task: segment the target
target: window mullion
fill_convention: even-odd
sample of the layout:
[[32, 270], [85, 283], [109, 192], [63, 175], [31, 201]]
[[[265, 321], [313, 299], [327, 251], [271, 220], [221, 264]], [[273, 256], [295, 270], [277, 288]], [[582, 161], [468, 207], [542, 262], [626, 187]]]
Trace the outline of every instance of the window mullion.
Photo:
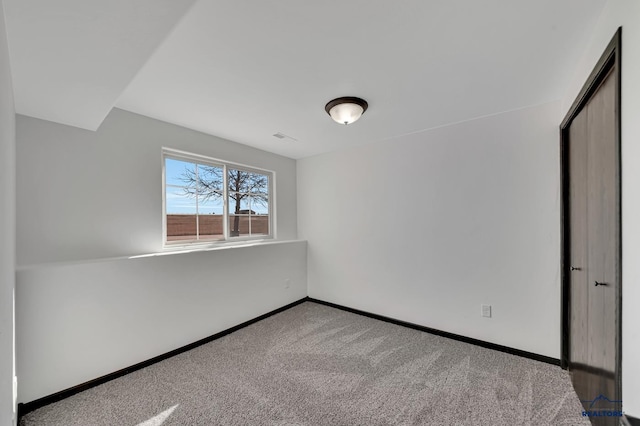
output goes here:
[[196, 209], [196, 240], [199, 240], [199, 229], [200, 231], [199, 222], [199, 201], [200, 191], [199, 168], [199, 164], [196, 163], [195, 166], [196, 182], [195, 191], [196, 195], [195, 199]]
[[223, 234], [224, 240], [229, 240], [229, 231], [228, 227], [229, 217], [228, 194], [228, 175], [227, 166], [223, 164]]
[[248, 232], [249, 236], [252, 236], [252, 201], [251, 195], [249, 195], [247, 196], [248, 200], [248, 204], [247, 202], [248, 208]]

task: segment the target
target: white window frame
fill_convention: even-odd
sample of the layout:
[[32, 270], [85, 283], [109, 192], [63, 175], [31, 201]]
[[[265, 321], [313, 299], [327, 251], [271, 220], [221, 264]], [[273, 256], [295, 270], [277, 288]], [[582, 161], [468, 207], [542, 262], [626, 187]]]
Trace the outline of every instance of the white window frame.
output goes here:
[[[276, 231], [275, 222], [275, 172], [239, 163], [232, 162], [170, 148], [162, 147], [162, 230], [163, 248], [175, 249], [179, 247], [211, 246], [234, 242], [265, 240], [275, 239]], [[206, 240], [190, 239], [171, 241], [167, 241], [167, 236], [166, 163], [166, 158], [182, 161], [223, 168], [223, 216], [222, 220], [223, 236], [218, 240]], [[269, 181], [268, 186], [268, 223], [269, 235], [230, 236], [229, 223], [230, 218], [229, 207], [228, 169], [234, 169], [266, 175]], [[200, 214], [196, 214], [196, 236], [199, 231], [198, 222]], [[198, 201], [196, 197], [196, 207]]]

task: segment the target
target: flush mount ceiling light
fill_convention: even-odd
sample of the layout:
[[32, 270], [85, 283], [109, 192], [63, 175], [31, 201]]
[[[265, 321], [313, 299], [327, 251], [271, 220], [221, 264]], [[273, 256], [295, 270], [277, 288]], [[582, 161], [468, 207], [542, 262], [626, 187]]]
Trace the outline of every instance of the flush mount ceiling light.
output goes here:
[[368, 103], [363, 99], [356, 97], [342, 97], [329, 101], [325, 107], [325, 111], [330, 115], [332, 119], [338, 123], [347, 125], [357, 121], [368, 108]]

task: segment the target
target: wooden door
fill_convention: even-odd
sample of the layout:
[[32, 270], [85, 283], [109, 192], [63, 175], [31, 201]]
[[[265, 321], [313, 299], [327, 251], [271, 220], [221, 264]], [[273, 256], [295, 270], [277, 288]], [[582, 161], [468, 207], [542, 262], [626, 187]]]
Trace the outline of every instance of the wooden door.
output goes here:
[[615, 102], [616, 74], [613, 69], [592, 98], [588, 105], [587, 117], [588, 161], [587, 183], [588, 189], [588, 275], [590, 336], [589, 365], [602, 370], [599, 378], [600, 390], [598, 394], [614, 398], [614, 377], [617, 353], [616, 342], [616, 331], [617, 327], [615, 298], [618, 280], [616, 274], [617, 261], [616, 256], [618, 243], [617, 226], [617, 175], [616, 155]]
[[[619, 110], [618, 63], [609, 59], [603, 72], [565, 127], [563, 122], [564, 157], [566, 192], [564, 208], [565, 248], [567, 275], [562, 284], [569, 287], [564, 331], [568, 334], [566, 356], [574, 387], [586, 411], [621, 411], [621, 389], [619, 377], [621, 337], [620, 332], [621, 277], [620, 272], [620, 199]], [[618, 425], [619, 416], [591, 417], [594, 425]]]
[[[587, 111], [585, 107], [574, 120], [569, 130], [569, 188], [570, 208], [569, 219], [571, 224], [570, 243], [571, 248], [570, 269], [570, 292], [571, 296], [570, 311], [570, 358], [573, 365], [589, 365], [589, 312], [588, 261], [588, 256], [587, 190], [587, 151], [588, 147], [587, 130]], [[591, 390], [588, 378], [578, 374], [573, 377], [584, 390], [580, 393], [586, 395], [590, 394]]]

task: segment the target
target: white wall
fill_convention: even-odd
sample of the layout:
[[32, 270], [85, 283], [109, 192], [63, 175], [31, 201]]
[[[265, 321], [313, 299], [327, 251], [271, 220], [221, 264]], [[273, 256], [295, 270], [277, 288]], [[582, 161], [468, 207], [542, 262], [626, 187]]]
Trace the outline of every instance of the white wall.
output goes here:
[[[298, 228], [300, 237], [308, 241], [308, 296], [422, 325], [555, 358], [560, 358], [560, 292], [559, 139], [560, 103], [556, 102], [479, 119], [367, 146], [298, 160]], [[493, 319], [480, 317], [481, 304], [493, 305]]]
[[[17, 367], [20, 380], [19, 402], [28, 402], [148, 359], [241, 323], [306, 296], [306, 243], [283, 241], [296, 239], [296, 164], [294, 160], [120, 110], [114, 109], [96, 133], [23, 116], [17, 117], [17, 258], [16, 305]], [[135, 259], [126, 256], [162, 251], [162, 205], [161, 150], [165, 146], [276, 171], [277, 242], [258, 246], [233, 248]], [[285, 279], [290, 279], [290, 288], [285, 288]]]
[[587, 42], [584, 57], [577, 68], [572, 87], [568, 91], [563, 103], [563, 113], [567, 111], [618, 27], [622, 25], [622, 100], [621, 113], [622, 129], [621, 134], [622, 150], [622, 252], [623, 282], [622, 286], [623, 298], [623, 351], [622, 356], [623, 408], [626, 413], [635, 417], [640, 417], [640, 311], [637, 304], [640, 299], [640, 212], [640, 2], [636, 0], [610, 0], [603, 11], [597, 26], [592, 33], [592, 38]]
[[23, 266], [50, 262], [123, 256], [160, 251], [162, 246], [162, 208], [161, 147], [165, 146], [276, 171], [277, 239], [296, 239], [296, 166], [294, 160], [114, 108], [97, 132], [93, 132], [19, 115], [17, 121], [18, 246], [17, 251], [18, 265]]
[[[22, 269], [17, 272], [16, 299], [17, 364], [20, 381], [18, 402], [28, 402], [146, 360], [229, 328], [306, 296], [306, 243], [298, 241], [143, 258], [51, 264]], [[290, 282], [289, 289], [284, 286], [288, 278]]]
[[15, 116], [11, 72], [10, 67], [3, 6], [0, 1], [0, 201], [0, 344], [0, 424], [7, 425], [12, 424], [12, 417], [14, 413], [13, 381], [14, 373], [14, 312], [13, 299], [15, 276], [15, 175], [16, 171], [15, 156]]

